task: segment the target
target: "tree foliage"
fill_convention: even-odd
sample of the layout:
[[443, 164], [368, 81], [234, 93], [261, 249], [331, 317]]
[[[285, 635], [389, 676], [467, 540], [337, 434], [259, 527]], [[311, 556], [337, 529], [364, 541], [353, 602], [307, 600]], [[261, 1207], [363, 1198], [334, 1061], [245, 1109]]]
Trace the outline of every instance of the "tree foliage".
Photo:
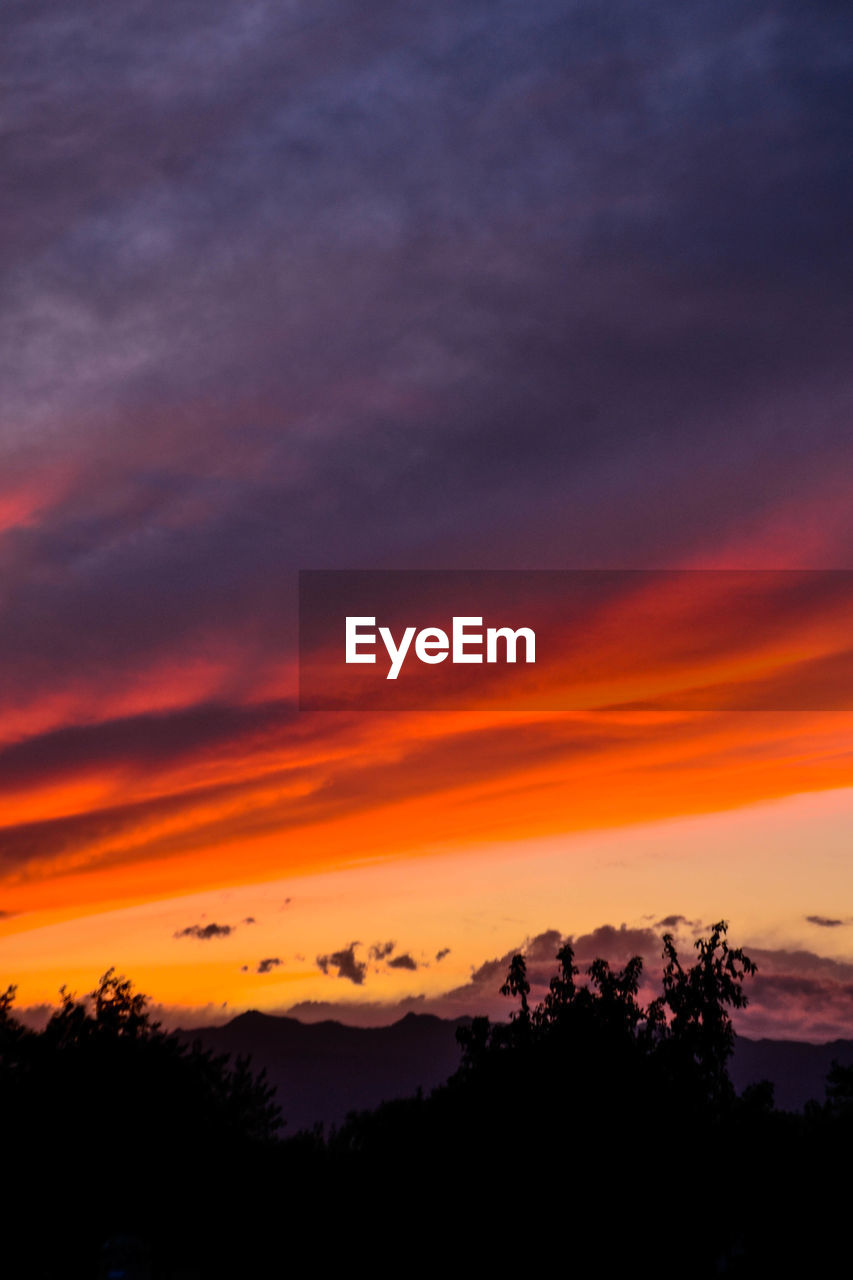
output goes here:
[[757, 968], [741, 949], [728, 946], [726, 920], [712, 926], [709, 936], [696, 941], [697, 960], [691, 966], [682, 965], [671, 933], [663, 936], [662, 992], [644, 1005], [639, 998], [644, 963], [639, 955], [631, 958], [623, 969], [613, 969], [606, 959], [596, 958], [586, 971], [586, 982], [580, 982], [572, 945], [566, 942], [557, 953], [558, 967], [544, 999], [531, 1010], [525, 957], [514, 955], [501, 993], [520, 1002], [507, 1024], [493, 1024], [481, 1017], [457, 1032], [463, 1052], [462, 1079], [486, 1068], [501, 1055], [535, 1055], [539, 1069], [557, 1062], [575, 1076], [602, 1074], [610, 1083], [618, 1067], [636, 1071], [642, 1062], [644, 1070], [675, 1082], [709, 1104], [719, 1104], [733, 1095], [726, 1068], [735, 1040], [730, 1010], [747, 1007], [748, 999], [743, 983]]
[[13, 1017], [14, 988], [0, 999], [0, 1027], [5, 1027], [5, 1039], [0, 1046], [0, 1076], [8, 1084], [9, 1073], [30, 1077], [34, 1086], [49, 1086], [52, 1097], [63, 1101], [67, 1121], [86, 1104], [88, 1130], [108, 1142], [111, 1128], [100, 1120], [111, 1107], [126, 1120], [135, 1115], [154, 1133], [167, 1122], [181, 1129], [195, 1128], [198, 1133], [266, 1141], [275, 1138], [282, 1117], [264, 1073], [253, 1074], [248, 1060], [218, 1055], [165, 1030], [148, 1012], [148, 997], [134, 990], [131, 982], [111, 969], [101, 977], [96, 988], [81, 1000], [62, 987], [59, 1004], [41, 1033], [28, 1032]]
[[[164, 1028], [149, 1015], [148, 999], [112, 969], [102, 976], [96, 988], [81, 999], [62, 988], [59, 1005], [40, 1032], [26, 1028], [15, 1016], [13, 987], [0, 996], [0, 1106], [3, 1116], [3, 1148], [7, 1167], [16, 1170], [7, 1206], [23, 1243], [38, 1229], [33, 1215], [62, 1206], [63, 1233], [50, 1241], [56, 1267], [67, 1258], [83, 1259], [110, 1235], [149, 1236], [153, 1231], [166, 1242], [186, 1237], [193, 1218], [209, 1232], [246, 1196], [253, 1195], [276, 1151], [281, 1114], [263, 1073], [255, 1073], [247, 1059], [217, 1055]], [[65, 1266], [49, 1274], [77, 1274]]]

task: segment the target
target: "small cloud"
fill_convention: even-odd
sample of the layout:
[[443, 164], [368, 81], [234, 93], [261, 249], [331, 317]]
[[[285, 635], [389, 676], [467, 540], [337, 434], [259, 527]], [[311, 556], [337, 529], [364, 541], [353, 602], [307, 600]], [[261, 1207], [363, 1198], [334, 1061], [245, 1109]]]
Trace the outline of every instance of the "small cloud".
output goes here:
[[394, 941], [387, 941], [387, 942], [373, 944], [370, 948], [370, 958], [377, 961], [382, 961], [392, 954], [396, 945]]
[[271, 957], [260, 960], [256, 972], [259, 974], [265, 974], [270, 972], [275, 968], [281, 965], [283, 962], [279, 957]]
[[248, 965], [244, 965], [242, 966], [241, 967], [241, 972], [245, 973], [249, 971], [249, 967]]
[[452, 950], [448, 947], [444, 947], [437, 952], [434, 959], [438, 962], [442, 961]]
[[337, 977], [348, 979], [356, 985], [363, 985], [367, 968], [367, 964], [356, 959], [355, 954], [355, 948], [361, 945], [358, 941], [350, 943], [348, 947], [331, 954], [316, 957], [316, 963], [324, 974], [328, 974], [330, 968], [337, 968]]
[[657, 921], [655, 928], [675, 929], [682, 925], [689, 928], [694, 927], [696, 922], [691, 921], [681, 914], [671, 914]]
[[253, 916], [249, 916], [244, 918], [242, 922], [245, 925], [252, 925], [256, 924], [256, 920]]
[[388, 967], [394, 969], [402, 969], [414, 971], [419, 967], [417, 963], [408, 953], [404, 953], [388, 961]]
[[831, 928], [842, 926], [845, 922], [841, 919], [827, 917], [819, 915], [810, 915], [806, 917], [807, 922], [820, 927]]
[[212, 922], [206, 925], [192, 925], [174, 933], [174, 938], [193, 937], [202, 940], [210, 940], [214, 938], [227, 937], [234, 931], [234, 926], [228, 925], [222, 925]]

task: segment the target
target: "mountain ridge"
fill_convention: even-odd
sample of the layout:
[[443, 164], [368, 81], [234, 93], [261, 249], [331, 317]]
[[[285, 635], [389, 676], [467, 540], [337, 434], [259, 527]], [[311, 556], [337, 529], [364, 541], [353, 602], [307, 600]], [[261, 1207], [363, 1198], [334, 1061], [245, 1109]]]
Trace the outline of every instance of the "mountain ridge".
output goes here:
[[[349, 1112], [372, 1109], [382, 1102], [429, 1091], [445, 1082], [458, 1066], [461, 1057], [455, 1029], [470, 1023], [470, 1017], [446, 1019], [434, 1014], [410, 1011], [392, 1023], [364, 1028], [332, 1019], [306, 1023], [290, 1015], [248, 1010], [224, 1024], [176, 1032], [187, 1043], [198, 1042], [217, 1053], [250, 1056], [255, 1070], [265, 1069], [284, 1113], [287, 1135], [319, 1125], [331, 1126], [341, 1123]], [[738, 1092], [761, 1079], [773, 1082], [776, 1106], [784, 1110], [801, 1111], [808, 1099], [823, 1100], [825, 1078], [833, 1060], [853, 1065], [853, 1040], [839, 1039], [818, 1044], [794, 1040], [737, 1036], [729, 1074]]]

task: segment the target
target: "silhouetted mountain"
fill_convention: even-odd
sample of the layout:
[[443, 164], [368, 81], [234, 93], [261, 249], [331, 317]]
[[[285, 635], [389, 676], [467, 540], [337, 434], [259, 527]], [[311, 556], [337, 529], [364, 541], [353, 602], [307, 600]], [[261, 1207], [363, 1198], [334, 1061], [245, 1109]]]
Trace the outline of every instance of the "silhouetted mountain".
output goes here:
[[[414, 1095], [420, 1087], [426, 1093], [449, 1077], [460, 1063], [460, 1050], [455, 1038], [456, 1028], [470, 1019], [445, 1020], [432, 1015], [408, 1013], [402, 1020], [381, 1028], [358, 1028], [334, 1021], [306, 1024], [295, 1019], [252, 1011], [239, 1016], [226, 1025], [181, 1033], [186, 1040], [200, 1039], [204, 1046], [220, 1053], [251, 1054], [254, 1068], [266, 1068], [269, 1081], [276, 1086], [289, 1134], [318, 1123], [337, 1124], [352, 1110], [372, 1109], [381, 1102]], [[769, 1079], [774, 1084], [776, 1107], [800, 1111], [809, 1099], [824, 1100], [825, 1078], [833, 1060], [853, 1065], [853, 1041], [839, 1040], [824, 1044], [769, 1039], [753, 1040], [737, 1037], [729, 1071], [738, 1093], [751, 1083]]]
[[822, 1045], [796, 1041], [767, 1039], [753, 1040], [738, 1036], [729, 1066], [729, 1074], [739, 1093], [748, 1085], [761, 1080], [771, 1080], [774, 1085], [774, 1103], [778, 1109], [800, 1111], [808, 1100], [824, 1101], [826, 1076], [834, 1059], [843, 1065], [853, 1065], [853, 1041], [840, 1039]]
[[414, 1095], [420, 1087], [426, 1093], [446, 1080], [460, 1064], [460, 1049], [455, 1035], [457, 1027], [470, 1019], [447, 1020], [431, 1015], [409, 1013], [391, 1026], [361, 1028], [330, 1021], [308, 1024], [289, 1017], [250, 1011], [221, 1026], [179, 1033], [188, 1042], [196, 1040], [218, 1053], [251, 1054], [254, 1069], [266, 1068], [268, 1080], [277, 1087], [278, 1099], [287, 1123], [287, 1135], [322, 1122], [327, 1125], [340, 1123], [350, 1111], [372, 1109], [380, 1103]]

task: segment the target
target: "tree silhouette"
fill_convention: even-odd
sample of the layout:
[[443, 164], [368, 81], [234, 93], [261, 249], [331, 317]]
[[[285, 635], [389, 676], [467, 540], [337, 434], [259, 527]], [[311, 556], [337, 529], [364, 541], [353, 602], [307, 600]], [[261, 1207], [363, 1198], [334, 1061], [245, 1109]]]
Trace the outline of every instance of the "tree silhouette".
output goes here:
[[37, 1219], [47, 1205], [62, 1213], [63, 1230], [41, 1246], [55, 1250], [52, 1274], [76, 1274], [68, 1260], [77, 1258], [82, 1275], [94, 1275], [94, 1255], [106, 1239], [121, 1236], [143, 1240], [155, 1236], [168, 1253], [189, 1236], [187, 1222], [196, 1222], [226, 1255], [230, 1216], [271, 1179], [277, 1156], [281, 1114], [263, 1073], [253, 1073], [248, 1059], [217, 1055], [166, 1030], [150, 1016], [147, 997], [135, 991], [130, 981], [110, 968], [89, 995], [80, 1000], [63, 988], [59, 1005], [41, 1032], [26, 1030], [14, 1016], [14, 988], [0, 996], [0, 1104], [4, 1118], [3, 1159], [16, 1172], [6, 1207], [23, 1243], [39, 1237]]
[[[488, 1188], [508, 1212], [488, 1217], [489, 1239], [479, 1234], [474, 1265], [505, 1270], [528, 1266], [540, 1239], [567, 1253], [592, 1254], [604, 1275], [636, 1272], [640, 1255], [663, 1240], [670, 1255], [688, 1258], [692, 1276], [732, 1271], [744, 1240], [739, 1214], [728, 1204], [729, 1186], [738, 1186], [744, 1162], [752, 1161], [768, 1114], [766, 1091], [757, 1091], [741, 1105], [725, 1072], [733, 1040], [730, 1012], [746, 1005], [745, 981], [756, 969], [746, 955], [727, 945], [727, 924], [721, 920], [699, 944], [694, 964], [681, 963], [671, 936], [664, 938], [660, 992], [648, 1000], [642, 958], [634, 955], [620, 969], [599, 956], [581, 974], [570, 942], [561, 946], [545, 997], [534, 1003], [524, 954], [513, 955], [501, 991], [515, 1006], [507, 1023], [479, 1017], [457, 1029], [463, 1059], [456, 1075], [427, 1099], [392, 1103], [350, 1119], [328, 1144], [329, 1180], [352, 1184], [357, 1173], [367, 1187], [386, 1186], [388, 1170], [394, 1170], [394, 1212], [404, 1217], [407, 1203], [432, 1206], [436, 1215], [458, 1206], [457, 1228], [464, 1233], [473, 1189]], [[680, 1190], [672, 1169], [688, 1146], [713, 1171], [708, 1188]]]
[[668, 1044], [690, 1061], [698, 1072], [709, 1097], [719, 1100], [733, 1092], [726, 1069], [734, 1044], [734, 1032], [729, 1008], [746, 1008], [748, 999], [743, 987], [745, 978], [755, 974], [756, 966], [740, 948], [730, 948], [726, 937], [728, 925], [725, 920], [713, 925], [709, 938], [699, 938], [694, 945], [698, 953], [698, 961], [686, 969], [682, 967], [671, 934], [665, 934], [663, 940], [665, 963], [663, 974], [663, 993], [649, 1010], [649, 1019], [661, 1028]]
[[726, 1070], [735, 1039], [730, 1010], [747, 1006], [744, 980], [756, 972], [756, 967], [740, 948], [730, 948], [727, 939], [728, 924], [723, 919], [712, 926], [709, 936], [696, 941], [697, 961], [685, 968], [678, 955], [672, 934], [666, 933], [663, 939], [662, 992], [645, 1006], [639, 1000], [643, 958], [634, 955], [621, 970], [614, 970], [606, 959], [596, 958], [586, 970], [587, 983], [579, 983], [573, 948], [566, 942], [557, 953], [558, 969], [543, 1000], [531, 1011], [529, 999], [530, 987], [523, 954], [513, 956], [501, 993], [520, 1002], [507, 1024], [493, 1024], [481, 1017], [456, 1032], [463, 1054], [460, 1078], [469, 1078], [499, 1055], [526, 1050], [537, 1056], [537, 1073], [546, 1077], [558, 1061], [561, 1071], [595, 1089], [612, 1086], [617, 1075], [640, 1071], [692, 1094], [694, 1101], [715, 1106], [731, 1100], [734, 1093]]
[[276, 1136], [282, 1117], [264, 1073], [253, 1074], [248, 1061], [238, 1058], [232, 1065], [227, 1054], [218, 1056], [167, 1031], [148, 1012], [148, 997], [134, 990], [131, 982], [111, 969], [102, 976], [95, 990], [79, 1001], [63, 987], [60, 1004], [37, 1039], [38, 1055], [46, 1069], [50, 1067], [65, 1079], [74, 1079], [74, 1088], [99, 1100], [98, 1111], [108, 1098], [118, 1107], [122, 1098], [146, 1124], [162, 1130], [165, 1118], [179, 1130], [196, 1129], [197, 1137], [207, 1142], [207, 1134], [266, 1141]]

